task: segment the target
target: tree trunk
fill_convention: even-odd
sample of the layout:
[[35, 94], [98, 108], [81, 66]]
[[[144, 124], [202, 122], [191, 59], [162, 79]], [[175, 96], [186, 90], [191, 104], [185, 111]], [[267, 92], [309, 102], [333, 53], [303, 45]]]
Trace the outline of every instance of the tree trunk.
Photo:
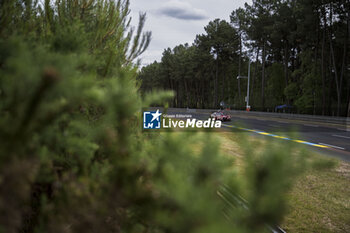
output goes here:
[[[251, 76], [251, 95], [249, 95], [253, 97], [254, 89], [254, 87], [255, 81], [254, 81], [257, 76], [258, 65], [259, 57], [260, 47], [257, 47], [256, 58], [255, 62], [255, 66], [253, 76]], [[252, 106], [253, 101], [250, 101], [251, 103]], [[254, 98], [251, 99], [254, 100]]]
[[[335, 57], [332, 40], [332, 30], [329, 30], [329, 40], [330, 45], [331, 57], [335, 79], [336, 88], [337, 96], [337, 115], [338, 117], [340, 113], [341, 101], [341, 84], [338, 75], [336, 64]], [[330, 14], [330, 27], [332, 27], [332, 9], [331, 7]]]
[[[328, 104], [327, 108], [328, 112], [328, 115], [334, 116], [334, 112], [332, 100], [332, 95], [330, 94], [326, 95], [328, 96]], [[328, 92], [326, 93], [332, 93], [332, 92], [334, 88], [334, 79], [331, 78], [329, 81], [328, 85], [327, 83], [328, 88]], [[328, 67], [329, 77], [332, 77], [332, 68], [330, 64], [329, 65]], [[331, 57], [328, 59], [331, 60]]]
[[223, 72], [222, 79], [222, 91], [221, 100], [219, 101], [224, 101], [225, 99], [225, 72]]
[[[295, 53], [296, 48], [295, 50], [295, 46], [294, 44], [292, 51], [292, 55], [291, 64], [292, 62], [291, 67], [291, 72], [294, 72], [295, 70], [295, 62], [296, 64], [295, 60], [296, 52]], [[293, 78], [291, 79], [294, 81], [295, 81]]]
[[[238, 72], [238, 76], [242, 75], [241, 74], [241, 64], [242, 48], [241, 36], [240, 34], [239, 41], [240, 45], [239, 48], [240, 46], [239, 57]], [[241, 92], [240, 79], [237, 80], [238, 86], [238, 92], [239, 102], [241, 102]]]
[[[317, 16], [316, 30], [317, 32], [317, 40], [315, 41], [316, 45], [315, 51], [314, 54], [314, 60], [315, 66], [314, 64], [315, 70], [313, 68], [314, 75], [317, 76], [318, 58], [319, 47], [320, 41], [320, 31], [319, 27], [320, 23], [319, 16]], [[313, 91], [313, 115], [314, 115], [318, 114], [318, 109], [316, 107], [317, 104], [316, 99], [316, 94], [314, 89]], [[317, 88], [315, 83], [315, 89]]]
[[[170, 89], [173, 91], [175, 91], [174, 81], [171, 79], [170, 80], [170, 76], [168, 73], [168, 77], [170, 81]], [[176, 105], [176, 96], [174, 96], [172, 106], [173, 107], [177, 106]]]
[[266, 45], [265, 38], [263, 42], [262, 60], [262, 85], [261, 92], [262, 104], [261, 108], [262, 106], [262, 111], [266, 110], [265, 109], [265, 92], [264, 94], [265, 88], [265, 61]]
[[[348, 104], [347, 117], [350, 117], [350, 83], [348, 80]], [[348, 13], [347, 27], [347, 31], [348, 35], [347, 34], [348, 41], [350, 37], [350, 25], [349, 20], [350, 22], [350, 14]], [[346, 69], [346, 74], [348, 74], [348, 72]]]
[[231, 80], [229, 75], [227, 82], [228, 82], [227, 85], [228, 100], [228, 103], [230, 107], [231, 105], [231, 91], [230, 80]]
[[176, 90], [177, 96], [177, 105], [175, 106], [180, 107], [181, 107], [181, 100], [180, 89], [180, 85], [179, 81], [176, 81], [177, 91]]
[[218, 107], [217, 106], [218, 100], [218, 59], [216, 59], [216, 71], [215, 75], [214, 90], [215, 88], [214, 93], [215, 91], [214, 100], [214, 108]]
[[[284, 50], [284, 69], [285, 85], [285, 89], [288, 85], [288, 59], [289, 61], [288, 56], [288, 50], [289, 46], [288, 45], [288, 41], [286, 40], [284, 40], [285, 45]], [[289, 101], [288, 97], [286, 100], [287, 104], [290, 104]]]
[[326, 31], [326, 25], [327, 27], [326, 20], [326, 16], [324, 11], [323, 14], [323, 22], [324, 26], [323, 31], [322, 45], [321, 62], [321, 68], [322, 86], [322, 115], [325, 115], [326, 101], [326, 93], [325, 76], [325, 66], [324, 62], [325, 58], [325, 49]]
[[200, 108], [201, 95], [200, 90], [200, 81], [196, 81], [198, 82], [195, 81], [196, 92], [196, 99], [194, 100], [195, 102], [195, 108]]
[[201, 87], [202, 95], [202, 108], [205, 108], [205, 103], [209, 103], [209, 100], [208, 95], [205, 95], [205, 90], [208, 90], [205, 88], [205, 84], [204, 82], [206, 81], [202, 81], [202, 89]]
[[[349, 26], [350, 16], [348, 12], [347, 23], [346, 33], [343, 46], [343, 54], [342, 65], [340, 79], [340, 89], [342, 92], [342, 88], [343, 78], [346, 72], [347, 61], [348, 57], [347, 54], [347, 50], [349, 38]], [[346, 102], [345, 103], [346, 105]]]
[[184, 94], [185, 98], [184, 102], [185, 101], [184, 105], [187, 105], [182, 107], [189, 107], [189, 98], [190, 92], [188, 90], [188, 86], [187, 81], [185, 78], [184, 81], [185, 92]]
[[[348, 37], [348, 33], [346, 33], [346, 36], [344, 40], [343, 50], [343, 54], [341, 70], [340, 79], [340, 83], [339, 87], [340, 91], [340, 97], [338, 98], [341, 98], [342, 91], [343, 87], [342, 85], [343, 83], [343, 79], [345, 71], [346, 66], [347, 54], [347, 45]], [[341, 105], [341, 99], [340, 99], [338, 103], [338, 112], [340, 111]], [[338, 115], [340, 114], [339, 112]]]
[[285, 87], [289, 86], [288, 85], [288, 42], [289, 41], [285, 40], [284, 56], [284, 69], [285, 83]]

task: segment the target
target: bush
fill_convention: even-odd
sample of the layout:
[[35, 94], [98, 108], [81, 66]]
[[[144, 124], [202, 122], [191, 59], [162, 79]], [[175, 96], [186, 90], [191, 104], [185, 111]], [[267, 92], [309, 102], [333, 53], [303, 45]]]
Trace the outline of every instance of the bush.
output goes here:
[[[142, 14], [137, 34], [133, 36], [128, 25], [129, 1], [105, 1], [101, 0], [77, 1], [60, 1], [37, 4], [30, 1], [8, 1], [1, 3], [0, 84], [0, 232], [252, 232], [260, 232], [266, 230], [266, 224], [278, 224], [283, 212], [275, 210], [284, 205], [283, 194], [289, 187], [288, 161], [278, 150], [261, 158], [258, 163], [254, 160], [248, 161], [246, 182], [251, 185], [251, 193], [248, 199], [254, 205], [248, 210], [229, 208], [230, 216], [222, 213], [233, 203], [221, 200], [217, 192], [225, 183], [233, 196], [240, 193], [240, 181], [231, 174], [232, 160], [224, 161], [218, 151], [218, 144], [211, 136], [200, 134], [149, 134], [141, 132], [141, 109], [151, 104], [162, 104], [173, 95], [169, 93], [153, 93], [141, 99], [137, 89], [137, 58], [149, 45], [150, 33], [141, 34], [145, 18]], [[192, 145], [201, 144], [200, 151], [193, 150]], [[282, 176], [286, 179], [279, 183]]]

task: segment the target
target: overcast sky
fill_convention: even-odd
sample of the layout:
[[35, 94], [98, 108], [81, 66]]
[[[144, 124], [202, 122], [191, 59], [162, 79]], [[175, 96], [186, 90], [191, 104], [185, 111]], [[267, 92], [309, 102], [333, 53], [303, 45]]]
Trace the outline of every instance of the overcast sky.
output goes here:
[[130, 0], [131, 15], [133, 19], [131, 23], [135, 26], [137, 25], [139, 12], [147, 12], [147, 17], [145, 30], [152, 31], [152, 40], [150, 45], [146, 51], [142, 56], [142, 65], [146, 65], [153, 62], [155, 60], [160, 61], [162, 53], [168, 47], [172, 48], [177, 45], [187, 43], [192, 44], [196, 35], [204, 33], [204, 27], [212, 20], [218, 18], [227, 20], [229, 23], [229, 16], [233, 10], [244, 6], [245, 2], [251, 3], [251, 0]]

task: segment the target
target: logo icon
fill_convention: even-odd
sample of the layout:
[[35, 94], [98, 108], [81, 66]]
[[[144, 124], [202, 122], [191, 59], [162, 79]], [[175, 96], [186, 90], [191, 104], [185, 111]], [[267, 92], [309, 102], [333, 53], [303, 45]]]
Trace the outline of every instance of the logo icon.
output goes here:
[[143, 128], [146, 129], [160, 129], [161, 127], [161, 117], [162, 113], [159, 112], [159, 110], [155, 111], [157, 112], [143, 112]]

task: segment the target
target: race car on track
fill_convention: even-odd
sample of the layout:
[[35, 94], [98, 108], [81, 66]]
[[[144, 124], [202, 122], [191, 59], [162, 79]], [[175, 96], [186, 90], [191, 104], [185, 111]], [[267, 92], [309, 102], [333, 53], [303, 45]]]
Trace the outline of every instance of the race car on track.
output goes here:
[[211, 114], [211, 118], [214, 118], [216, 120], [225, 121], [229, 121], [231, 120], [231, 116], [230, 115], [225, 113], [221, 111], [216, 111], [218, 112], [214, 112]]

